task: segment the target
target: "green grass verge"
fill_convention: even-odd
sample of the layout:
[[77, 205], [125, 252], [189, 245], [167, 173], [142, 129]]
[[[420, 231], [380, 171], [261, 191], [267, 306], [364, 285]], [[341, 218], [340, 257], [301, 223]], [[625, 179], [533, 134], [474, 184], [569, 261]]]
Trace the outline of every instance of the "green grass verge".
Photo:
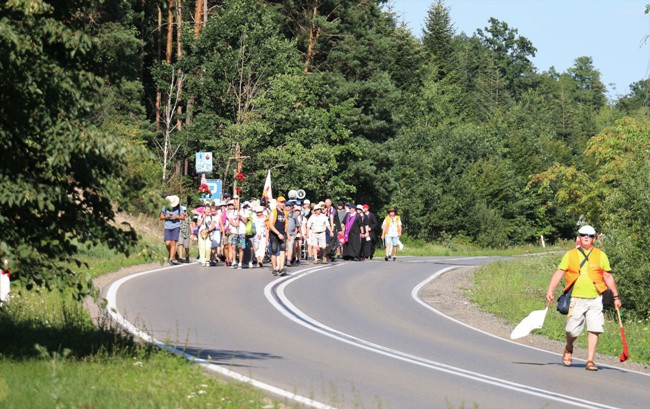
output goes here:
[[[403, 236], [401, 239], [404, 245], [404, 249], [398, 252], [398, 256], [432, 256], [436, 257], [441, 256], [511, 256], [516, 255], [560, 251], [567, 249], [567, 242], [563, 242], [543, 248], [539, 245], [529, 245], [515, 246], [501, 249], [497, 248], [485, 248], [479, 247], [471, 243], [464, 242], [461, 240], [455, 240], [447, 241], [442, 243], [428, 242]], [[383, 256], [385, 253], [384, 247], [375, 251], [375, 257]], [[383, 245], [380, 239], [378, 247]]]
[[[252, 386], [235, 382], [226, 383], [205, 375], [200, 367], [183, 359], [148, 345], [144, 345], [114, 330], [98, 328], [93, 324], [84, 308], [67, 293], [40, 291], [24, 291], [14, 282], [10, 306], [0, 309], [0, 407], [5, 408], [135, 408], [275, 408], [281, 406], [279, 402], [270, 400]], [[159, 239], [145, 238], [142, 247], [134, 251], [134, 256], [126, 258], [105, 247], [88, 248], [83, 250], [79, 258], [89, 264], [80, 273], [95, 277], [127, 266], [165, 259], [164, 246]]]
[[[509, 262], [497, 262], [481, 268], [477, 271], [474, 285], [469, 291], [470, 298], [486, 311], [503, 318], [515, 326], [532, 311], [544, 309], [546, 289], [552, 274], [561, 260], [561, 253], [547, 256], [530, 257]], [[623, 317], [626, 337], [630, 352], [630, 361], [642, 363], [650, 363], [650, 320], [626, 320], [623, 304]], [[622, 351], [620, 332], [615, 310], [607, 310], [606, 314], [605, 331], [599, 338], [598, 352], [606, 355], [619, 356]], [[543, 328], [534, 332], [559, 341], [565, 341], [565, 332], [566, 316], [560, 314], [554, 309], [557, 303], [553, 302], [550, 307]], [[583, 333], [577, 341], [579, 347], [586, 348], [586, 333]], [[561, 292], [561, 284], [556, 291], [558, 297]]]
[[[84, 361], [67, 359], [64, 355], [25, 361], [3, 361], [0, 379], [0, 406], [7, 408], [129, 408], [258, 408], [267, 406], [262, 399], [261, 393], [248, 386], [234, 383], [223, 383], [204, 375], [199, 367], [188, 364], [184, 359], [159, 353], [153, 353], [146, 356], [126, 356], [121, 354], [103, 359], [97, 357]], [[269, 403], [267, 407], [280, 407]]]

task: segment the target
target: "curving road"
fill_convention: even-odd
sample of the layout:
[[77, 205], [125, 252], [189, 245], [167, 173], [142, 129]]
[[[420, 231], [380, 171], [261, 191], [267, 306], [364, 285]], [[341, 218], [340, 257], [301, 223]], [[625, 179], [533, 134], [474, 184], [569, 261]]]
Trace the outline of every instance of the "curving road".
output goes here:
[[205, 268], [193, 264], [159, 269], [122, 278], [103, 289], [109, 311], [130, 330], [151, 341], [171, 345], [213, 370], [243, 379], [304, 406], [347, 408], [569, 408], [647, 408], [650, 401], [650, 379], [647, 375], [612, 367], [603, 367], [596, 373], [584, 371], [584, 362], [574, 362], [573, 368], [563, 368], [558, 354], [535, 349], [480, 332], [448, 318], [423, 303], [417, 296], [419, 289], [439, 273], [453, 274], [454, 266], [483, 264], [494, 260], [487, 258], [402, 258], [397, 262], [343, 262], [325, 266], [307, 266], [290, 269], [290, 276], [275, 279], [267, 269], [235, 270], [223, 267]]

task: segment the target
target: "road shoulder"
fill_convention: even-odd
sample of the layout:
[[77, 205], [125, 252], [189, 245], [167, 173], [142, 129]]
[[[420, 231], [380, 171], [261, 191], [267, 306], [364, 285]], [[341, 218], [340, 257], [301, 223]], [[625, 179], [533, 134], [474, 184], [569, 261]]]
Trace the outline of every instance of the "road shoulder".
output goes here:
[[[508, 339], [514, 326], [509, 324], [502, 319], [481, 310], [477, 305], [473, 303], [467, 295], [467, 291], [473, 284], [476, 267], [466, 267], [452, 270], [438, 277], [425, 286], [420, 293], [420, 298], [427, 304], [445, 314], [466, 324], [501, 338]], [[538, 335], [530, 335], [514, 342], [557, 353], [559, 362], [564, 343], [548, 339]], [[650, 365], [627, 362], [621, 363], [618, 358], [597, 354], [596, 359], [598, 363], [609, 365], [646, 373], [650, 373]], [[586, 355], [586, 350], [575, 348], [574, 357], [583, 359]]]

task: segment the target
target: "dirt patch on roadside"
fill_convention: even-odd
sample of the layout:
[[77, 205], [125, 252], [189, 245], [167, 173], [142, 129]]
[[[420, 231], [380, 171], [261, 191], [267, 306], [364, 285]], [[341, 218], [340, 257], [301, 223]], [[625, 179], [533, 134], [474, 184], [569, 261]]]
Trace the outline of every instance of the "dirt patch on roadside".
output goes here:
[[[483, 311], [468, 298], [467, 291], [473, 285], [476, 268], [462, 268], [452, 270], [433, 280], [423, 288], [420, 294], [421, 299], [429, 305], [447, 315], [471, 326], [505, 339], [509, 339], [510, 334], [514, 326], [495, 316]], [[515, 341], [516, 342], [557, 353], [559, 363], [564, 346], [564, 342], [554, 341], [538, 335], [530, 335]], [[620, 363], [618, 357], [605, 356], [597, 353], [595, 362], [599, 363], [637, 371], [646, 373], [650, 373], [650, 365], [626, 362]], [[578, 359], [585, 359], [588, 351], [576, 347], [574, 351], [574, 357]]]
[[[109, 273], [96, 278], [93, 281], [94, 286], [101, 292], [108, 284], [125, 276], [162, 267], [161, 262], [156, 262], [145, 264], [125, 267], [115, 272]], [[101, 308], [101, 306], [105, 302], [101, 294], [96, 303], [91, 297], [87, 297], [84, 301], [84, 305], [95, 325], [102, 326], [110, 324], [110, 320], [106, 311]]]

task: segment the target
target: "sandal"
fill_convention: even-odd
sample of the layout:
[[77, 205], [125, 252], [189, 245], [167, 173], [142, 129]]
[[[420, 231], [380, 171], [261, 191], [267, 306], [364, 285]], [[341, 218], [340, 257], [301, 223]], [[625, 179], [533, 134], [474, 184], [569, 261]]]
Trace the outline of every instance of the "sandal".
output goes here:
[[562, 358], [562, 363], [566, 366], [568, 367], [572, 365], [572, 355], [573, 351], [571, 350], [570, 352], [565, 346], [564, 352]]
[[596, 365], [594, 361], [588, 360], [586, 363], [585, 369], [589, 371], [598, 371], [598, 367]]

